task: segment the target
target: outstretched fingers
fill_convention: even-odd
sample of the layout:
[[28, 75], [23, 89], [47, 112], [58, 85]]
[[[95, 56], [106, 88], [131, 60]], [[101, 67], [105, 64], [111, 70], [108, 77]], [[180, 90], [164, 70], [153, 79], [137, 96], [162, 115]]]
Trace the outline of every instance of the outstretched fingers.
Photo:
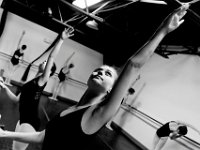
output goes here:
[[62, 31], [62, 35], [61, 38], [64, 39], [68, 38], [72, 36], [74, 36], [74, 28], [65, 28], [63, 32]]
[[70, 28], [65, 29], [65, 31], [69, 36], [70, 37], [74, 35], [74, 28], [72, 27], [68, 27]]
[[186, 15], [187, 11], [188, 7], [189, 9], [189, 5], [190, 4], [186, 3], [184, 4], [176, 10], [178, 11], [176, 12], [174, 17], [176, 18], [174, 19], [178, 19], [175, 21], [179, 24], [177, 25], [181, 25], [184, 21], [184, 19], [181, 19]]

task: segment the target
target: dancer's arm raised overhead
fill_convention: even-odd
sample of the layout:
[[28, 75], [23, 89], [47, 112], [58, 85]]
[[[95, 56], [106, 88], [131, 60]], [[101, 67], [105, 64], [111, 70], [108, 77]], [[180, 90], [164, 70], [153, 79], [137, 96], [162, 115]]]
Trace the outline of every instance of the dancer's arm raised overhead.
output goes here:
[[48, 64], [46, 64], [44, 72], [39, 81], [39, 84], [43, 85], [46, 81], [47, 82], [50, 76], [51, 70], [51, 68], [54, 62], [54, 60], [58, 53], [59, 52], [64, 40], [65, 39], [70, 37], [74, 35], [73, 34], [74, 29], [70, 28], [67, 29], [62, 32], [62, 33], [60, 38], [55, 45], [49, 55], [48, 58], [47, 62], [46, 63]]
[[108, 118], [113, 116], [116, 112], [120, 105], [124, 95], [125, 95], [132, 82], [136, 79], [138, 75], [138, 71], [150, 58], [154, 53], [157, 47], [166, 35], [178, 28], [184, 21], [183, 18], [186, 13], [187, 8], [188, 10], [188, 5], [184, 5], [177, 9], [167, 16], [164, 20], [150, 39], [135, 53], [129, 58], [122, 69], [122, 71], [109, 96], [109, 100], [105, 106], [104, 104], [103, 110], [101, 115], [108, 117]]

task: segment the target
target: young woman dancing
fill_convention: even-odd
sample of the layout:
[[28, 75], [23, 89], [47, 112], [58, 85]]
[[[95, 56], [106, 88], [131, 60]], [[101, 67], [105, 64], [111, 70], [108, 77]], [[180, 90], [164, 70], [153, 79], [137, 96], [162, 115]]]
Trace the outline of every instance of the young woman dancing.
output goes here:
[[46, 129], [40, 132], [16, 132], [6, 131], [0, 130], [0, 137], [8, 138], [23, 142], [28, 142], [42, 143], [42, 150], [59, 149], [68, 149], [79, 150], [81, 149], [94, 150], [102, 149], [97, 145], [96, 136], [103, 126], [107, 124], [117, 112], [120, 107], [122, 100], [124, 96], [127, 92], [129, 88], [131, 83], [138, 77], [139, 71], [138, 71], [150, 58], [159, 44], [166, 35], [172, 31], [176, 29], [182, 24], [184, 20], [182, 19], [185, 14], [188, 7], [187, 5], [183, 5], [168, 16], [159, 27], [154, 34], [146, 44], [129, 58], [123, 68], [118, 77], [116, 70], [112, 67], [105, 65], [102, 66], [93, 71], [87, 82], [88, 87], [78, 103], [78, 104], [57, 114], [58, 115], [47, 123]]

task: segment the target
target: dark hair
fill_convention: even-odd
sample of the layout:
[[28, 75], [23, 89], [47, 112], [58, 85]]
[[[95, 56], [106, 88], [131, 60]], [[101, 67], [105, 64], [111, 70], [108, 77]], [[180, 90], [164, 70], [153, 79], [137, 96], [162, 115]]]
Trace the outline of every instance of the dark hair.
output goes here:
[[[110, 65], [110, 67], [114, 69], [116, 71], [117, 77], [117, 79], [122, 70], [121, 68], [113, 65]], [[109, 66], [108, 64], [107, 66]]]
[[186, 135], [188, 131], [186, 126], [179, 126], [178, 128], [179, 132], [178, 133], [182, 135]]
[[53, 76], [56, 71], [57, 68], [55, 62], [54, 62], [51, 68], [51, 71], [50, 76]]
[[22, 45], [21, 48], [23, 50], [24, 50], [28, 47], [26, 45]]
[[72, 64], [71, 62], [69, 65], [69, 68], [73, 68], [74, 66], [73, 62]]
[[130, 95], [131, 93], [131, 95], [135, 93], [135, 90], [133, 88], [129, 88], [128, 91]]

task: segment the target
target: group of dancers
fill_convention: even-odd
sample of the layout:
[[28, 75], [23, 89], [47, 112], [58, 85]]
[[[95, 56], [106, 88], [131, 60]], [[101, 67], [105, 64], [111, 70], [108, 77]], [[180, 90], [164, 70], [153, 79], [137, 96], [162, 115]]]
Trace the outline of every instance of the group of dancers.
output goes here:
[[[4, 77], [5, 82], [3, 82], [7, 85], [12, 86], [11, 79], [12, 81], [17, 70], [24, 61], [25, 50], [27, 49], [27, 45], [23, 44], [22, 46], [21, 44], [22, 40], [26, 32], [24, 31], [23, 31], [18, 43], [17, 48], [14, 52], [12, 56], [8, 61], [6, 64], [5, 68], [2, 68], [1, 71], [1, 75], [0, 75], [3, 80]], [[53, 87], [52, 96], [48, 98], [55, 100], [57, 100], [57, 97], [59, 93], [62, 89], [63, 87], [66, 83], [71, 77], [71, 69], [74, 68], [74, 63], [70, 60], [75, 53], [76, 52], [73, 52], [70, 57], [66, 60], [56, 77], [57, 77], [58, 81], [56, 80], [58, 82], [57, 86]], [[38, 72], [42, 72], [43, 70], [41, 63], [38, 67]], [[56, 69], [56, 65], [54, 62], [54, 69]]]
[[[97, 141], [96, 137], [98, 133], [113, 117], [117, 112], [122, 102], [124, 96], [130, 87], [130, 83], [133, 83], [137, 78], [140, 70], [148, 61], [154, 53], [157, 47], [164, 38], [167, 35], [178, 28], [184, 21], [183, 17], [184, 17], [189, 7], [188, 3], [181, 6], [167, 16], [155, 32], [143, 46], [127, 60], [120, 72], [120, 74], [113, 66], [103, 65], [93, 71], [90, 76], [87, 82], [88, 87], [76, 105], [74, 105], [60, 112], [52, 119], [48, 122], [44, 130], [39, 131], [40, 121], [37, 110], [39, 103], [40, 97], [49, 79], [55, 72], [52, 68], [55, 58], [58, 54], [64, 40], [74, 35], [74, 29], [70, 28], [66, 29], [60, 34], [60, 38], [52, 49], [47, 60], [40, 64], [40, 69], [35, 78], [25, 83], [22, 88], [21, 92], [18, 97], [14, 95], [4, 83], [3, 81], [0, 82], [0, 86], [6, 90], [8, 96], [19, 103], [19, 120], [14, 131], [9, 131], [0, 129], [0, 138], [8, 138], [13, 140], [12, 150], [25, 150], [28, 146], [29, 143], [42, 143], [42, 150], [70, 149], [77, 150], [81, 149], [94, 150], [98, 150]], [[187, 128], [190, 127], [194, 129], [199, 133], [200, 133], [197, 129], [188, 124], [177, 121], [170, 121], [157, 130], [153, 143], [152, 150], [158, 150], [162, 149], [168, 138], [175, 139], [187, 134]], [[60, 71], [64, 71], [64, 67], [63, 69]]]

